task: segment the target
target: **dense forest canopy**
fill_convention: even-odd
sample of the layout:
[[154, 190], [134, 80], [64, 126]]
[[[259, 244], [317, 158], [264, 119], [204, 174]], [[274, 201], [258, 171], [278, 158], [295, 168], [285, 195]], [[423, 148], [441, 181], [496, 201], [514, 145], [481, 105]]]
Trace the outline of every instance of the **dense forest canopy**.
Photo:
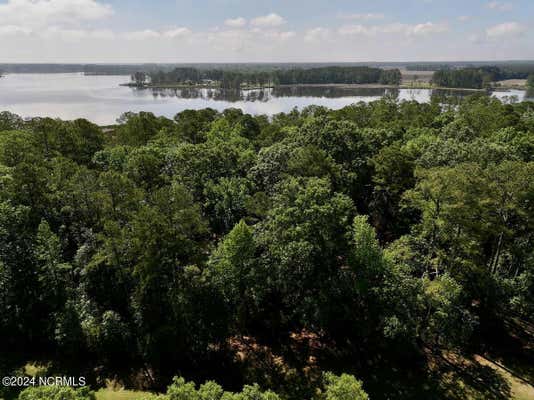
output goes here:
[[527, 79], [530, 75], [534, 74], [534, 65], [509, 65], [502, 67], [492, 66], [474, 67], [459, 69], [440, 69], [435, 72], [432, 79], [433, 83], [441, 87], [460, 88], [467, 88], [480, 89], [488, 86], [492, 82], [510, 79]]
[[[220, 82], [222, 88], [232, 88], [239, 89], [243, 85], [263, 87], [267, 85], [290, 84], [351, 84], [374, 83], [397, 85], [401, 82], [401, 72], [397, 69], [385, 69], [366, 67], [350, 67], [332, 66], [330, 67], [310, 68], [306, 69], [302, 68], [282, 69], [270, 71], [242, 71], [238, 70], [202, 69], [187, 67], [176, 68], [170, 71], [159, 70], [148, 74], [150, 78], [150, 82], [154, 84], [187, 83], [199, 84], [208, 81]], [[132, 76], [132, 80], [139, 84], [143, 76]]]
[[428, 64], [415, 64], [407, 65], [406, 68], [407, 71], [435, 71], [452, 68], [447, 64], [445, 62], [444, 64], [434, 63], [430, 63]]
[[[170, 399], [198, 398], [195, 391], [214, 390], [221, 399], [223, 389], [212, 382], [207, 389], [185, 381], [217, 380], [229, 393], [224, 399], [367, 399], [366, 390], [373, 399], [410, 398], [377, 381], [377, 372], [402, 360], [397, 373], [418, 367], [422, 349], [459, 349], [468, 352], [486, 345], [513, 318], [528, 320], [534, 315], [534, 109], [530, 103], [504, 104], [490, 97], [471, 97], [454, 106], [440, 103], [397, 102], [390, 99], [356, 104], [335, 111], [316, 106], [270, 117], [246, 115], [238, 109], [183, 111], [172, 120], [144, 112], [124, 114], [115, 128], [105, 130], [86, 120], [64, 121], [46, 118], [23, 119], [8, 112], [0, 113], [0, 367], [3, 376], [16, 374], [22, 362], [38, 359], [53, 360], [58, 370], [83, 371], [94, 383], [113, 376], [135, 376], [147, 387], [162, 391], [177, 376], [168, 393], [191, 393]], [[25, 390], [20, 399], [40, 399], [56, 390], [43, 388]], [[426, 398], [438, 398], [440, 385], [426, 385]], [[66, 389], [63, 398], [84, 399], [87, 393]]]

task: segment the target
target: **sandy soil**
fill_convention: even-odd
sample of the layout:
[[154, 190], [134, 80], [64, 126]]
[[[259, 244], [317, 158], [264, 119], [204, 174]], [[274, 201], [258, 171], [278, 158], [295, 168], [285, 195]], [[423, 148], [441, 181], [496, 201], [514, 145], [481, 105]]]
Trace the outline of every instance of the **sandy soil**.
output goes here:
[[519, 87], [526, 87], [526, 84], [527, 80], [525, 79], [511, 79], [507, 80], [504, 80], [496, 82], [493, 83], [502, 87], [510, 88]]

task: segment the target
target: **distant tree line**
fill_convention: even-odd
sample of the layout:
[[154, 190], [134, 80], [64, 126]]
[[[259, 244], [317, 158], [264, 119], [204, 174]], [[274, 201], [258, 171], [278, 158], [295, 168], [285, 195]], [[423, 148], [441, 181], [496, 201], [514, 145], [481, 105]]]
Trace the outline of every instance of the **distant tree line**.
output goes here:
[[430, 64], [421, 64], [407, 65], [406, 68], [407, 71], [436, 71], [451, 68], [446, 64], [436, 64], [432, 63]]
[[483, 72], [477, 69], [470, 69], [453, 70], [447, 69], [443, 69], [435, 72], [433, 75], [432, 81], [435, 85], [443, 87], [460, 88], [464, 88], [481, 89], [485, 82], [489, 84], [490, 80], [485, 81]]
[[366, 67], [324, 67], [322, 68], [280, 70], [274, 73], [275, 81], [281, 84], [323, 84], [327, 83], [346, 84], [365, 84], [370, 83], [393, 84], [391, 85], [400, 84], [401, 80], [401, 75], [398, 69], [387, 70], [378, 68]]
[[180, 67], [167, 72], [163, 70], [149, 73], [150, 81], [154, 84], [162, 84], [181, 83], [198, 84], [210, 82], [218, 82], [223, 89], [240, 89], [243, 85], [261, 87], [277, 85], [306, 84], [364, 84], [375, 83], [397, 85], [401, 83], [401, 72], [397, 69], [385, 69], [366, 67], [333, 67], [308, 68], [310, 69], [299, 68], [283, 69], [272, 71], [247, 71], [211, 69], [203, 70], [190, 67]]
[[138, 71], [151, 71], [168, 67], [164, 65], [152, 64], [0, 64], [0, 69], [7, 73], [15, 73], [19, 74], [26, 73], [38, 73], [42, 74], [53, 73], [84, 73], [88, 75], [130, 75]]
[[526, 79], [532, 74], [534, 74], [534, 65], [525, 65], [513, 66], [512, 65], [503, 67], [491, 66], [486, 66], [474, 68], [472, 67], [460, 69], [452, 69], [444, 68], [435, 72], [432, 79], [433, 83], [439, 86], [457, 88], [467, 88], [480, 89], [489, 86], [491, 82], [512, 79]]

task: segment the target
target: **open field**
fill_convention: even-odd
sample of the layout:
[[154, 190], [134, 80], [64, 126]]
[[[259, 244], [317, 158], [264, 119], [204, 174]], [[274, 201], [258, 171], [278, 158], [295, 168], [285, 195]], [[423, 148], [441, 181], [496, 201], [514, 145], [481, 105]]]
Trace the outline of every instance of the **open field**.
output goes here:
[[509, 80], [504, 80], [492, 83], [493, 86], [508, 89], [525, 89], [527, 86], [527, 80], [525, 79], [507, 79]]
[[434, 71], [410, 71], [404, 68], [400, 69], [402, 77], [402, 85], [413, 84], [429, 84], [432, 78]]

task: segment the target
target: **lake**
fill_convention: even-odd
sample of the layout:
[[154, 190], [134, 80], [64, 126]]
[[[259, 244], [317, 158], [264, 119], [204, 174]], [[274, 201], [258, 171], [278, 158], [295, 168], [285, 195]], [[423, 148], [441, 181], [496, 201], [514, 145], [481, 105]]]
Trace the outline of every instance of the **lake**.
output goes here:
[[[170, 117], [185, 109], [200, 109], [208, 107], [221, 111], [230, 107], [241, 108], [245, 113], [270, 115], [289, 111], [295, 107], [302, 108], [311, 105], [318, 105], [336, 109], [362, 101], [367, 102], [379, 99], [385, 95], [393, 96], [399, 100], [414, 100], [427, 103], [433, 95], [452, 94], [462, 96], [471, 92], [444, 92], [426, 89], [343, 88], [337, 87], [285, 87], [273, 89], [243, 91], [239, 93], [222, 93], [216, 90], [200, 89], [173, 90], [169, 89], [152, 90], [131, 88], [119, 85], [129, 82], [129, 76], [86, 76], [81, 73], [67, 73], [65, 74], [9, 74], [0, 79], [0, 111], [10, 111], [25, 117], [45, 116], [66, 119], [85, 118], [101, 125], [113, 124], [122, 113], [129, 111], [149, 111], [159, 115]], [[519, 101], [524, 100], [526, 96], [525, 91], [514, 90], [507, 92], [495, 92], [493, 95], [506, 101], [508, 96], [516, 96]]]

